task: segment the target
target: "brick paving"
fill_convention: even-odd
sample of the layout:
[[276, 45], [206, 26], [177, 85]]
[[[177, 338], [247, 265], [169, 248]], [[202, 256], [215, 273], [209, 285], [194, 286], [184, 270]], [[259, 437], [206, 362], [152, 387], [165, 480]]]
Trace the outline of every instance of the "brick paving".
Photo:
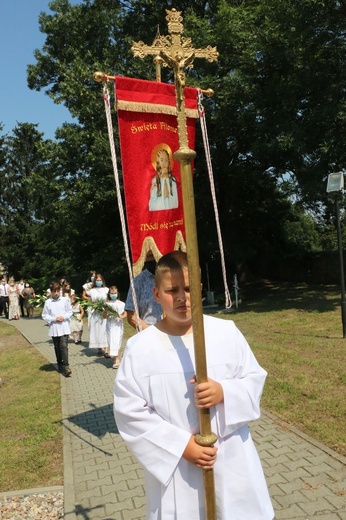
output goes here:
[[[145, 520], [145, 494], [142, 468], [127, 449], [117, 430], [112, 411], [112, 394], [115, 372], [112, 368], [112, 360], [97, 356], [96, 351], [87, 347], [87, 329], [83, 334], [83, 342], [80, 346], [70, 342], [69, 350], [72, 378], [61, 378], [61, 392], [63, 423], [64, 461], [64, 498], [65, 520]], [[346, 459], [327, 447], [286, 424], [263, 409], [261, 418], [250, 426], [263, 466], [276, 515], [276, 520], [346, 520]], [[54, 349], [48, 335], [48, 328], [40, 317], [11, 321], [31, 344], [51, 363], [55, 365]]]

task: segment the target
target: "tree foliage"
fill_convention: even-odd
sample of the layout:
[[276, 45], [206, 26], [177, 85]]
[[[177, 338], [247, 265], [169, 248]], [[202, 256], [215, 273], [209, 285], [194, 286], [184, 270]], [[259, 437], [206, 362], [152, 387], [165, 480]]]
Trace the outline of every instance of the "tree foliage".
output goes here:
[[2, 263], [10, 268], [10, 274], [23, 276], [38, 277], [72, 267], [65, 257], [59, 254], [65, 226], [61, 216], [60, 201], [63, 195], [64, 179], [60, 179], [54, 168], [53, 158], [56, 150], [56, 144], [52, 141], [43, 139], [43, 134], [37, 130], [37, 125], [26, 123], [19, 123], [11, 136], [4, 136], [2, 146], [3, 162], [0, 170], [1, 182], [0, 205], [0, 227], [1, 253]]
[[[45, 244], [44, 232], [52, 227], [59, 238], [59, 225], [64, 227], [66, 262], [76, 270], [95, 267], [116, 274], [122, 271], [123, 249], [100, 85], [93, 80], [94, 71], [101, 70], [111, 74], [153, 79], [154, 69], [151, 56], [141, 61], [131, 54], [131, 42], [141, 40], [152, 43], [159, 25], [161, 34], [167, 34], [166, 9], [177, 8], [184, 16], [185, 36], [191, 37], [195, 47], [217, 46], [220, 55], [217, 64], [195, 59], [194, 68], [187, 70], [187, 84], [215, 89], [215, 97], [205, 100], [219, 211], [226, 255], [232, 267], [240, 262], [253, 260], [260, 254], [284, 255], [299, 250], [312, 251], [331, 241], [323, 240], [323, 230], [328, 236], [333, 213], [332, 201], [325, 194], [327, 174], [345, 167], [345, 73], [345, 51], [346, 7], [344, 1], [306, 0], [297, 3], [290, 0], [188, 0], [163, 2], [158, 0], [81, 0], [80, 4], [71, 6], [67, 0], [55, 0], [50, 3], [51, 13], [40, 13], [40, 30], [47, 36], [43, 47], [35, 52], [36, 63], [28, 66], [28, 83], [30, 88], [45, 91], [55, 103], [65, 104], [77, 122], [63, 125], [56, 133], [56, 143], [46, 142], [36, 134], [38, 169], [30, 167], [30, 184], [24, 183], [22, 190], [33, 189], [27, 203], [38, 231], [42, 223], [40, 243]], [[196, 150], [195, 193], [202, 262], [216, 255], [218, 248], [210, 192], [201, 140], [197, 139]], [[35, 186], [43, 172], [54, 210], [41, 211]], [[25, 209], [18, 209], [18, 225], [22, 234], [28, 226], [24, 221]], [[8, 171], [6, 181], [15, 174], [16, 166], [7, 158]], [[171, 70], [163, 68], [163, 81], [172, 81]], [[14, 147], [21, 138], [16, 132], [7, 146]], [[9, 253], [7, 262], [15, 260]]]

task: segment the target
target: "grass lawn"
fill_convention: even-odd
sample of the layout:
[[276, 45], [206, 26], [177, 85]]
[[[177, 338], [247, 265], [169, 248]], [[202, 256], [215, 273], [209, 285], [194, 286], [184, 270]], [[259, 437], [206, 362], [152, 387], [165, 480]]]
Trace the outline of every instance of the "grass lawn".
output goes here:
[[236, 313], [221, 316], [233, 320], [246, 337], [259, 362], [267, 370], [268, 375], [262, 399], [262, 407], [270, 411], [315, 439], [325, 444], [341, 454], [346, 455], [346, 340], [343, 336], [341, 313], [341, 296], [338, 288], [334, 286], [317, 286], [261, 283], [251, 286], [241, 295], [242, 301]]
[[[241, 303], [237, 312], [216, 315], [223, 318], [234, 320], [247, 339], [259, 362], [268, 372], [261, 406], [341, 454], [346, 455], [346, 341], [343, 337], [340, 304], [341, 297], [337, 287], [263, 283], [257, 283], [240, 292]], [[21, 335], [14, 327], [0, 320], [0, 492], [4, 491], [43, 486], [61, 485], [63, 481], [62, 437], [60, 391], [60, 377], [54, 368], [50, 370], [46, 360]], [[135, 331], [125, 323], [125, 333], [128, 338]]]
[[15, 328], [1, 319], [0, 324], [0, 483], [0, 492], [46, 486], [63, 485], [62, 439], [60, 377], [54, 368], [47, 364], [47, 360], [32, 347]]

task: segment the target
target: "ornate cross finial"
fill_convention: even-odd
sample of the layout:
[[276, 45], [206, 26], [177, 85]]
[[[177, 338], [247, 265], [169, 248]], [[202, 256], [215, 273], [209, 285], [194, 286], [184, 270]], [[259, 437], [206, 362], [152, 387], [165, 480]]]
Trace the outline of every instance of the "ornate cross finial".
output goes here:
[[195, 49], [192, 45], [191, 38], [187, 38], [182, 35], [184, 29], [182, 21], [181, 11], [173, 10], [166, 10], [169, 36], [162, 36], [158, 32], [152, 45], [150, 46], [145, 44], [141, 41], [133, 43], [132, 50], [135, 57], [143, 58], [148, 55], [155, 55], [155, 60], [161, 59], [164, 66], [169, 66], [173, 69], [176, 92], [177, 112], [180, 143], [180, 148], [188, 149], [187, 138], [186, 120], [184, 91], [185, 83], [185, 69], [193, 66], [194, 57], [203, 58], [210, 62], [216, 61], [218, 57], [218, 53], [215, 47], [208, 46], [203, 49]]
[[[187, 38], [182, 35], [184, 28], [182, 23], [183, 19], [180, 12], [175, 9], [170, 10], [166, 10], [167, 15], [166, 17], [168, 28], [169, 36], [163, 36], [158, 32], [151, 46], [145, 44], [142, 41], [134, 42], [131, 49], [135, 57], [143, 58], [148, 55], [161, 54], [159, 53], [164, 52], [172, 59], [176, 59], [178, 55], [182, 58], [185, 58], [192, 53], [198, 58], [205, 58], [210, 62], [216, 61], [219, 54], [215, 47], [208, 46], [204, 49], [193, 49], [191, 42], [191, 38]], [[192, 67], [193, 61], [187, 66]]]

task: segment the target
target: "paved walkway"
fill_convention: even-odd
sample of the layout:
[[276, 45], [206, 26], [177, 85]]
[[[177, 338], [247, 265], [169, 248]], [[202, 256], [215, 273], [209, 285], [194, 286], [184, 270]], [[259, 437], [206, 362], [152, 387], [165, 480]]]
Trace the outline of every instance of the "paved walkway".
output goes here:
[[[64, 462], [64, 495], [66, 520], [145, 520], [145, 495], [142, 469], [133, 456], [129, 453], [117, 431], [112, 412], [112, 392], [115, 373], [110, 359], [100, 358], [95, 355], [95, 351], [87, 349], [87, 332], [84, 332], [82, 345], [69, 344], [70, 363], [73, 373], [71, 378], [61, 377], [61, 391], [63, 422]], [[346, 458], [310, 438], [294, 428], [288, 426], [264, 410], [261, 419], [250, 426], [261, 458], [276, 513], [276, 520], [346, 520]], [[9, 322], [16, 326], [26, 339], [37, 348], [50, 363], [55, 364], [54, 349], [48, 338], [48, 328], [40, 317]]]

